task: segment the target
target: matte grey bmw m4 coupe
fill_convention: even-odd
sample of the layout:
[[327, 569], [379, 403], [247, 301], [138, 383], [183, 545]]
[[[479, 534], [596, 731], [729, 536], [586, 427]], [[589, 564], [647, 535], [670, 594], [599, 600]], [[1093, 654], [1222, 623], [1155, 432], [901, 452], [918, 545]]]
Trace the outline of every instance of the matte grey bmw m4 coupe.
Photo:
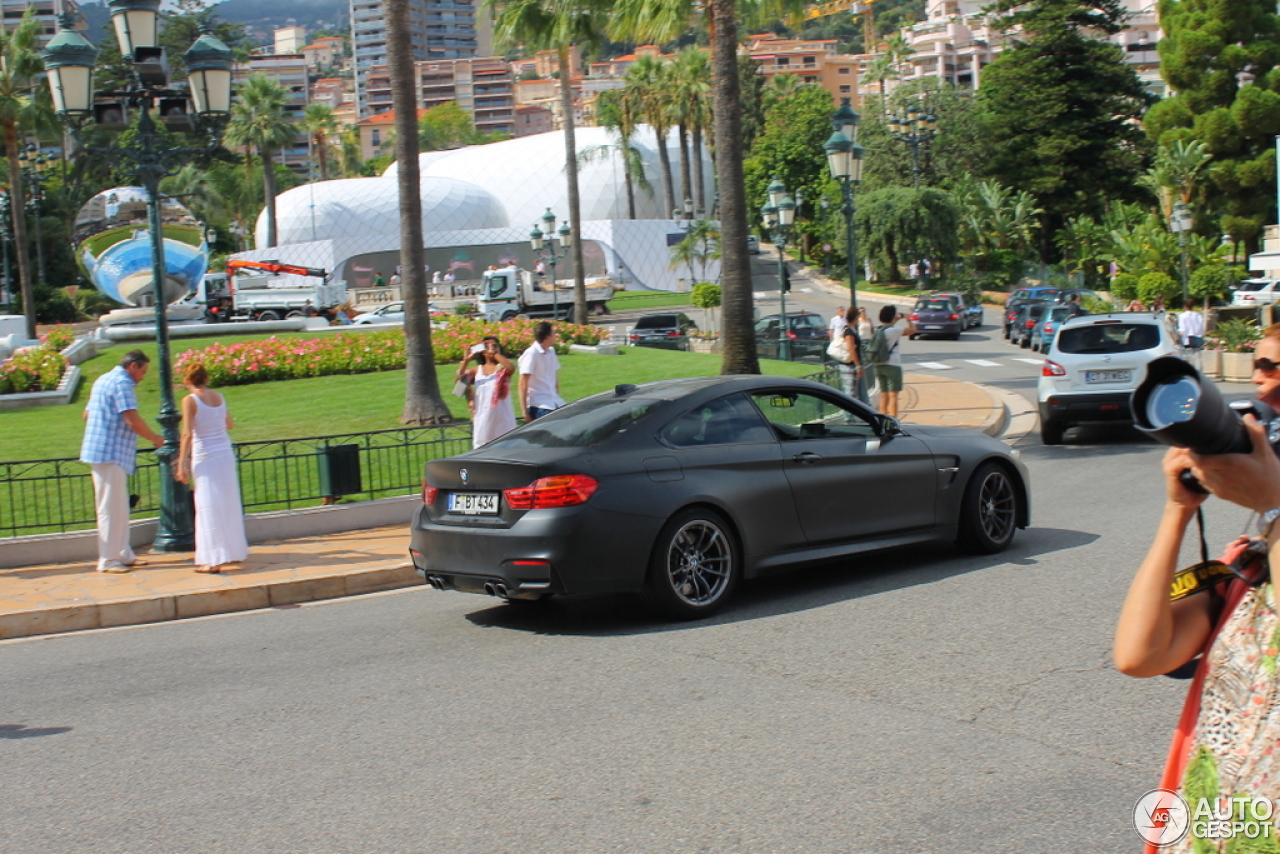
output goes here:
[[803, 380], [761, 376], [716, 376], [627, 385], [574, 402], [475, 450], [427, 463], [421, 504], [412, 523], [411, 550], [415, 566], [432, 586], [519, 600], [578, 593], [642, 592], [657, 609], [675, 618], [700, 618], [722, 607], [742, 580], [801, 565], [926, 541], [952, 541], [965, 552], [994, 553], [1009, 547], [1017, 528], [1029, 525], [1028, 475], [1018, 456], [1002, 443], [974, 430], [901, 424], [824, 385]]

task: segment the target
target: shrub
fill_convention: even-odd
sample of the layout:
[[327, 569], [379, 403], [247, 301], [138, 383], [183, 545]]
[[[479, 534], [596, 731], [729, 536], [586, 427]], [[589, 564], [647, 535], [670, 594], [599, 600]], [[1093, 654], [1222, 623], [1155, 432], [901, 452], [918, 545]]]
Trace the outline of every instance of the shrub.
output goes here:
[[[406, 363], [404, 334], [401, 328], [361, 333], [342, 333], [315, 339], [286, 339], [272, 338], [229, 345], [216, 344], [183, 352], [175, 362], [174, 373], [180, 376], [187, 364], [202, 362], [209, 373], [211, 386], [246, 384], [278, 380], [403, 369]], [[461, 361], [465, 350], [489, 334], [498, 337], [507, 355], [514, 358], [532, 343], [535, 320], [517, 319], [503, 323], [457, 318], [432, 332], [433, 353], [438, 365]], [[608, 337], [608, 329], [556, 322], [558, 352], [565, 353], [571, 344], [597, 344]]]
[[1212, 349], [1221, 349], [1233, 353], [1252, 353], [1261, 337], [1261, 332], [1256, 324], [1252, 321], [1241, 319], [1233, 319], [1219, 323], [1211, 336], [1206, 339], [1206, 346]]
[[1172, 277], [1165, 273], [1159, 272], [1153, 272], [1143, 275], [1138, 281], [1138, 298], [1149, 305], [1154, 302], [1158, 296], [1164, 296], [1167, 300], [1171, 300], [1180, 295], [1180, 286]]
[[75, 331], [73, 327], [68, 325], [59, 325], [49, 329], [40, 339], [44, 347], [60, 352], [68, 348], [75, 340]]
[[48, 391], [55, 391], [68, 365], [66, 358], [54, 349], [42, 346], [21, 351], [0, 365], [0, 394]]
[[1139, 278], [1133, 273], [1119, 273], [1112, 278], [1110, 285], [1110, 290], [1115, 300], [1128, 302], [1134, 299], [1138, 294]]
[[706, 309], [720, 307], [722, 299], [722, 291], [720, 286], [711, 282], [699, 282], [691, 289], [691, 303], [696, 307]]

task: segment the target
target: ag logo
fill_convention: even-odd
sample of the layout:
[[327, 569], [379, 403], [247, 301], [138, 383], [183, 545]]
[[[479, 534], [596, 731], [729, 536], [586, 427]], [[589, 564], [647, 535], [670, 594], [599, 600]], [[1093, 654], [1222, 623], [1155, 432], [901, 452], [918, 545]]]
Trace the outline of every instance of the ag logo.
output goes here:
[[1190, 812], [1186, 802], [1178, 793], [1165, 789], [1155, 789], [1142, 796], [1134, 806], [1133, 821], [1135, 829], [1145, 842], [1160, 847], [1170, 845], [1182, 839], [1188, 831], [1190, 823]]

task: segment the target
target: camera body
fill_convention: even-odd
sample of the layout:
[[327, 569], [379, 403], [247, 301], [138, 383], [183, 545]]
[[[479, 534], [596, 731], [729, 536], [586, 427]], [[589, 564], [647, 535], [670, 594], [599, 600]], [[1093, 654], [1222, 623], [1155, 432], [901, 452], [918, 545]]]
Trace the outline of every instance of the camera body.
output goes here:
[[[1241, 419], [1251, 413], [1265, 426], [1268, 441], [1280, 456], [1280, 418], [1271, 406], [1257, 399], [1224, 401], [1213, 382], [1204, 379], [1195, 367], [1180, 358], [1169, 356], [1154, 360], [1148, 365], [1146, 377], [1135, 391], [1131, 401], [1134, 424], [1138, 429], [1171, 446], [1187, 448], [1200, 455], [1247, 454], [1252, 452], [1252, 443]], [[1205, 492], [1188, 472], [1184, 472], [1183, 483], [1198, 492]]]

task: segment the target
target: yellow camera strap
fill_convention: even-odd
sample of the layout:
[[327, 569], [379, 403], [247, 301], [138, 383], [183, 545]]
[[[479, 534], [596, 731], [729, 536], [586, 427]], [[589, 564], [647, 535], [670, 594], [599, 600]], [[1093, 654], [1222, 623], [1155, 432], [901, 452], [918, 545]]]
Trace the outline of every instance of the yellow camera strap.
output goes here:
[[1231, 567], [1221, 561], [1212, 560], [1202, 562], [1180, 570], [1176, 573], [1171, 584], [1170, 601], [1176, 602], [1201, 592], [1206, 592], [1222, 581], [1235, 578], [1237, 574]]

